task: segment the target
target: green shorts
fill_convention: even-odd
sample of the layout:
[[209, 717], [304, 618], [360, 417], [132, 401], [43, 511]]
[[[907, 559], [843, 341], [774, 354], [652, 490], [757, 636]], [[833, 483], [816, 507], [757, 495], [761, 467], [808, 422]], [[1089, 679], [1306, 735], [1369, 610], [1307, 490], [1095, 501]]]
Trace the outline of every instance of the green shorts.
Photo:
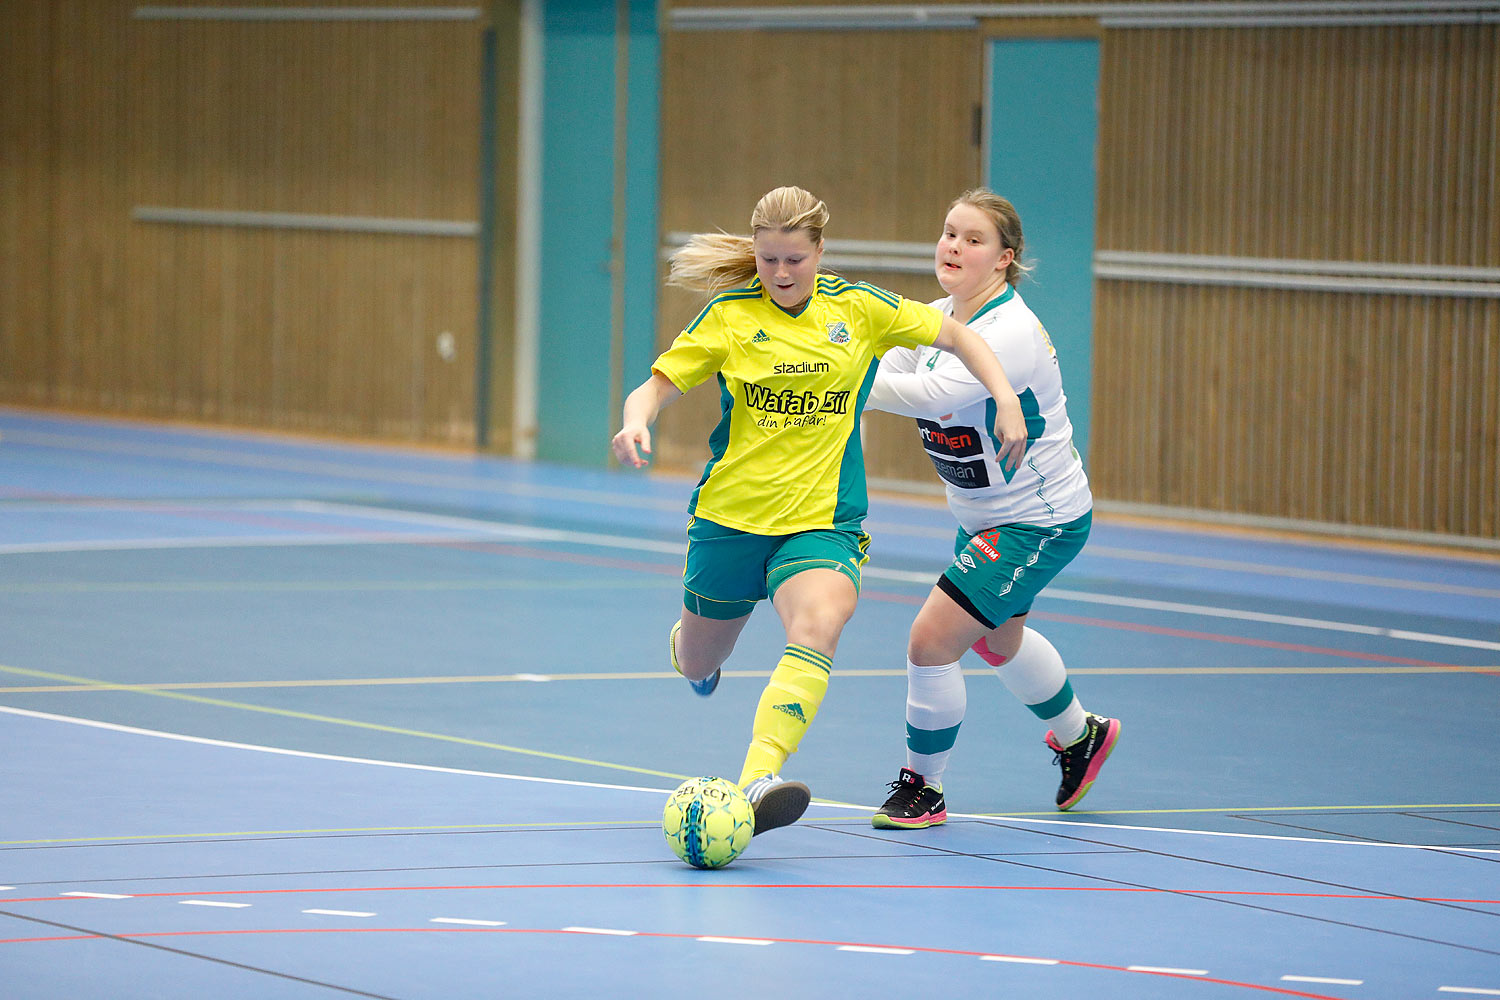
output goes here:
[[870, 537], [862, 531], [834, 529], [804, 531], [786, 535], [757, 535], [729, 528], [696, 516], [687, 524], [688, 547], [684, 571], [684, 608], [698, 615], [719, 620], [730, 620], [748, 615], [759, 601], [774, 595], [779, 586], [797, 573], [811, 569], [832, 569], [845, 574], [859, 591], [862, 565], [866, 562]]
[[1066, 524], [1052, 527], [1024, 524], [1014, 524], [991, 528], [971, 536], [960, 528], [955, 545], [955, 559], [936, 585], [979, 622], [992, 629], [1008, 619], [1029, 612], [1035, 596], [1082, 550], [1091, 529], [1092, 512]]

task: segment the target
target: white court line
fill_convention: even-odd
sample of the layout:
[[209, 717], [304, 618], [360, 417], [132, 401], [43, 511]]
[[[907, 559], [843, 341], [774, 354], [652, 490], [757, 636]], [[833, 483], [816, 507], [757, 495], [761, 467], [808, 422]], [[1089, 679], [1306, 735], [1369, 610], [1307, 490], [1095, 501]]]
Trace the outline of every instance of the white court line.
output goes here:
[[313, 908], [300, 911], [306, 914], [351, 917], [358, 917], [363, 918], [376, 916], [376, 912], [360, 911], [354, 911]]
[[[1291, 566], [1285, 567], [1234, 560], [1191, 556], [1175, 553], [1157, 553], [1140, 550], [1090, 545], [1084, 551], [1095, 557], [1107, 558], [1263, 575], [1357, 585], [1486, 598], [1500, 598], [1500, 590], [1419, 580], [1411, 580], [1323, 570], [1314, 570]], [[951, 538], [953, 533], [950, 529], [945, 537]]]
[[1062, 600], [1238, 620], [1375, 636], [1379, 637], [1500, 651], [1500, 642], [1441, 634], [1428, 633], [1351, 623], [1223, 608], [1101, 594], [1057, 588], [1049, 588], [1043, 592], [1048, 596]]
[[0, 545], [0, 555], [39, 553], [164, 550], [203, 548], [235, 548], [398, 544], [437, 544], [480, 541], [486, 538], [469, 534], [422, 535], [400, 532], [362, 532], [349, 534], [318, 534], [239, 536], [195, 536], [189, 537], [18, 543]]
[[496, 927], [506, 925], [506, 921], [460, 918], [437, 917], [431, 918], [428, 922], [444, 924]]
[[581, 787], [642, 792], [665, 796], [671, 790], [541, 777], [343, 756], [226, 741], [146, 729], [99, 721], [58, 715], [0, 705], [0, 713], [9, 714], [182, 742], [278, 755], [391, 768]]
[[1437, 992], [1472, 995], [1491, 996], [1500, 996], [1500, 989], [1493, 989], [1449, 986], [1440, 986]]
[[980, 960], [1020, 964], [1045, 965], [1058, 965], [1060, 960], [1042, 959], [987, 954], [979, 956]]
[[[99, 453], [200, 461], [213, 465], [266, 469], [348, 479], [455, 489], [498, 495], [584, 503], [607, 507], [629, 507], [680, 513], [684, 507], [680, 497], [662, 498], [643, 496], [627, 491], [587, 489], [534, 484], [471, 474], [394, 469], [384, 465], [362, 465], [355, 462], [229, 452], [211, 443], [221, 439], [207, 431], [204, 446], [102, 440], [79, 433], [11, 428], [5, 434], [10, 442]], [[1129, 549], [1101, 548], [1100, 555], [1164, 562], [1180, 559], [1182, 564], [1288, 576], [1277, 567], [1157, 553], [1139, 553]], [[1290, 574], [1341, 582], [1368, 581], [1375, 585], [1426, 589], [1422, 581], [1404, 581], [1293, 569]], [[941, 510], [940, 492], [934, 490], [932, 502], [893, 500], [901, 506]], [[1488, 596], [1495, 593], [1482, 588], [1459, 588], [1432, 583], [1436, 591]], [[921, 535], [951, 539], [953, 528], [934, 528]], [[873, 520], [871, 525], [913, 534], [908, 525], [886, 527]], [[672, 476], [690, 490], [694, 476]], [[1332, 549], [1315, 538], [1297, 544]], [[273, 437], [272, 444], [283, 443]]]
[[1281, 981], [1315, 984], [1356, 986], [1363, 985], [1364, 980], [1352, 979], [1306, 976], [1289, 975], [1280, 976]]
[[[307, 512], [341, 513], [447, 529], [445, 533], [424, 535], [383, 532], [247, 537], [243, 536], [0, 544], [0, 555], [29, 552], [109, 551], [209, 547], [260, 547], [377, 544], [444, 544], [506, 539], [594, 546], [683, 556], [686, 544], [612, 535], [574, 532], [497, 521], [405, 511], [366, 505], [306, 500], [288, 503], [285, 508]], [[1050, 599], [1372, 636], [1388, 639], [1500, 651], [1500, 641], [1218, 607], [1138, 598], [1050, 587], [1044, 593]], [[862, 573], [866, 578], [929, 585], [935, 581], [937, 573], [905, 571], [866, 566]]]
[[208, 900], [189, 899], [178, 901], [180, 905], [186, 905], [207, 907], [228, 908], [249, 908], [253, 904]]
[[[1048, 588], [1044, 594], [1053, 599], [1310, 628], [1421, 642], [1428, 642], [1500, 651], [1500, 642], [1285, 615], [1280, 615], [1227, 608], [1133, 598], [1060, 588]], [[413, 523], [456, 530], [462, 529], [476, 532], [506, 530], [536, 540], [632, 549], [686, 555], [686, 544], [657, 542], [620, 536], [573, 532], [444, 515], [413, 514], [409, 515]], [[330, 512], [351, 511], [370, 516], [379, 515], [399, 520], [403, 512], [361, 505], [304, 500], [298, 508]], [[936, 573], [905, 571], [866, 566], [862, 574], [868, 578], [929, 585], [935, 581]]]
[[[15, 552], [57, 552], [79, 550], [231, 546], [238, 547], [337, 544], [425, 544], [502, 538], [598, 546], [683, 555], [686, 545], [624, 536], [575, 532], [450, 515], [427, 514], [369, 505], [303, 500], [285, 504], [286, 509], [320, 513], [357, 514], [364, 517], [448, 529], [443, 535], [406, 535], [386, 532], [298, 536], [200, 538], [41, 543], [22, 543], [0, 546], [0, 554]], [[1358, 624], [1102, 594], [1049, 587], [1046, 595], [1055, 599], [1369, 635], [1401, 640], [1500, 650], [1500, 642]], [[922, 584], [934, 582], [935, 573], [891, 570], [867, 566], [863, 574], [870, 578]]]
[[565, 932], [600, 935], [623, 936], [636, 936], [640, 932], [633, 930], [588, 927], [580, 926], [568, 926], [560, 929]]
[[[7, 441], [95, 452], [202, 461], [211, 464], [245, 468], [263, 468], [325, 476], [458, 489], [501, 495], [587, 503], [605, 507], [621, 507], [680, 512], [683, 504], [679, 498], [644, 497], [629, 491], [610, 491], [539, 485], [472, 475], [398, 470], [380, 466], [357, 465], [351, 462], [246, 454], [232, 454], [215, 447], [103, 441], [78, 434], [20, 429], [6, 431]], [[1291, 568], [1286, 570], [1270, 565], [1100, 547], [1100, 556], [1283, 576], [1300, 576], [1306, 578], [1480, 596], [1498, 596], [1494, 590]], [[951, 540], [952, 528], [937, 528], [915, 532], [907, 525], [885, 526], [873, 520], [871, 526]], [[934, 502], [920, 506], [941, 509], [934, 493]], [[693, 477], [678, 476], [689, 489]], [[103, 506], [97, 501], [84, 501], [80, 506]], [[1318, 540], [1306, 540], [1298, 544], [1317, 546]], [[904, 506], [915, 506], [911, 501], [897, 501]]]
[[[325, 460], [288, 458], [269, 455], [232, 454], [213, 446], [158, 445], [117, 441], [104, 442], [79, 435], [11, 428], [4, 433], [8, 442], [112, 454], [199, 461], [212, 465], [265, 469], [381, 483], [398, 483], [558, 501], [562, 500], [594, 504], [604, 507], [632, 507], [682, 512], [684, 504], [681, 498], [657, 499], [618, 492], [536, 485], [504, 479], [471, 475], [394, 470], [386, 466], [366, 466]], [[685, 483], [692, 483], [688, 477], [682, 477]]]
[[768, 946], [773, 944], [773, 940], [761, 939], [728, 937], [702, 936], [695, 939], [700, 942], [760, 946]]
[[134, 898], [130, 895], [91, 892], [81, 891], [62, 892], [58, 895], [72, 897], [103, 899], [127, 899]]
[[[1076, 828], [1091, 828], [1112, 831], [1131, 831], [1196, 836], [1357, 847], [1367, 847], [1427, 851], [1460, 854], [1500, 855], [1500, 849], [1362, 841], [1218, 831], [1210, 831], [1175, 828], [1092, 822], [1077, 820], [1053, 820], [1022, 816], [1006, 816], [990, 814], [968, 814], [951, 811], [947, 814], [952, 818], [984, 820], [995, 822]], [[1226, 814], [1245, 810], [1228, 808]], [[1339, 807], [1330, 805], [1329, 811], [1336, 811]]]
[[836, 950], [848, 952], [871, 954], [881, 954], [902, 956], [915, 954], [915, 950], [901, 948], [854, 945], [840, 945]]
[[[643, 793], [659, 797], [668, 794], [671, 789], [549, 778], [335, 755], [233, 742], [145, 729], [0, 705], [0, 713], [143, 736], [224, 748], [319, 760], [398, 769]], [[949, 811], [950, 817], [1010, 823], [1171, 834], [1206, 837], [1220, 837], [1380, 849], [1398, 849], [1430, 851], [1468, 855], [1500, 855], [1500, 849], [1493, 849], [1330, 839], [1085, 822], [1077, 820], [1055, 820], [986, 814], [966, 814]], [[873, 806], [821, 801], [819, 805], [862, 812], [873, 812]]]
[[1178, 968], [1132, 965], [1126, 967], [1128, 971], [1136, 972], [1191, 976], [1208, 976], [1208, 970], [1185, 969]]

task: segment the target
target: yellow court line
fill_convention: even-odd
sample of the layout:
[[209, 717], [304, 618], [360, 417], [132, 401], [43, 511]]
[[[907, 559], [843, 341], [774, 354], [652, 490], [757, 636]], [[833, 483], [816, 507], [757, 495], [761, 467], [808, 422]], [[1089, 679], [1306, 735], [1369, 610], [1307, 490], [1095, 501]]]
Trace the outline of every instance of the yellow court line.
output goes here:
[[[474, 683], [532, 683], [562, 681], [597, 681], [678, 679], [678, 674], [669, 671], [597, 672], [550, 674], [521, 673], [517, 674], [343, 678], [223, 681], [118, 683], [85, 681], [61, 685], [0, 686], [0, 694], [21, 694], [126, 691], [158, 692], [188, 690], [321, 687], [345, 687]], [[1141, 667], [1069, 668], [1070, 675], [1175, 676], [1337, 675], [1492, 673], [1500, 670], [1500, 665], [1324, 667]], [[839, 677], [906, 677], [905, 669], [837, 669]], [[769, 670], [724, 670], [725, 677], [768, 678]], [[965, 676], [986, 676], [993, 671], [987, 668], [963, 670]], [[27, 672], [0, 665], [0, 671]], [[37, 672], [31, 672], [38, 676], [52, 676]]]
[[[496, 743], [492, 742], [297, 711], [211, 698], [155, 688], [135, 686], [126, 687], [103, 685], [106, 689], [125, 690], [172, 699], [386, 733], [489, 749], [548, 759], [684, 781], [691, 776]], [[97, 689], [102, 683], [92, 679], [15, 667], [0, 664], [0, 672], [29, 676], [84, 685], [80, 690]]]
[[[95, 843], [118, 841], [170, 840], [246, 837], [286, 837], [323, 835], [440, 833], [445, 831], [510, 830], [635, 826], [652, 827], [656, 820], [614, 819], [539, 822], [331, 828], [286, 829], [118, 835], [18, 840], [0, 840], [0, 847]], [[1066, 813], [1070, 817], [1116, 815], [1140, 816], [1195, 813], [1238, 813], [1353, 812], [1383, 810], [1477, 809], [1500, 808], [1500, 803], [1429, 803], [1425, 804], [1392, 804], [1160, 809], [1126, 810], [1080, 810]], [[1033, 812], [965, 813], [960, 819], [999, 819], [1035, 817], [1063, 817], [1055, 810]], [[845, 808], [869, 812], [873, 807], [817, 800], [815, 804], [825, 808]], [[823, 817], [803, 817], [803, 823], [848, 821], [851, 817], [839, 815]]]

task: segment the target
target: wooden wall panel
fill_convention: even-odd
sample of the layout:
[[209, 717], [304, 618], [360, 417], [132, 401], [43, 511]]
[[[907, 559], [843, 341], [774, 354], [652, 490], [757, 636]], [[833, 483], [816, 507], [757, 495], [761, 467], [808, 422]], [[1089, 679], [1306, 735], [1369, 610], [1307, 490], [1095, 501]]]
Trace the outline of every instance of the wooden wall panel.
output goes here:
[[1495, 264], [1500, 225], [1495, 182], [1500, 27], [1471, 25], [1296, 29], [1274, 28], [1123, 30], [1108, 32], [1101, 54], [1101, 170], [1098, 241], [1101, 248], [1259, 257], [1456, 265]]
[[118, 83], [127, 77], [128, 49], [118, 22], [100, 13], [118, 14], [107, 5], [73, 0], [57, 5], [49, 64], [54, 95], [53, 114], [48, 124], [51, 155], [53, 239], [49, 251], [52, 283], [52, 312], [49, 327], [49, 402], [86, 409], [100, 405], [121, 368], [120, 346], [127, 334], [125, 318], [129, 286], [125, 246], [130, 222], [122, 207], [129, 205], [128, 166], [123, 156], [128, 117], [127, 90]]
[[1103, 457], [1090, 471], [1098, 494], [1150, 504], [1492, 538], [1500, 534], [1500, 407], [1493, 387], [1500, 376], [1500, 303], [1493, 299], [1402, 296], [1385, 297], [1102, 281], [1096, 370], [1107, 373], [1109, 414], [1093, 427]]
[[49, 51], [56, 13], [49, 4], [0, 4], [0, 151], [0, 395], [31, 404], [47, 403], [48, 383], [46, 376], [51, 302], [51, 272], [48, 264], [52, 241], [52, 150], [47, 138], [54, 102], [48, 65], [30, 54]]
[[[1102, 50], [1099, 249], [1384, 264], [1391, 279], [1411, 277], [1422, 265], [1500, 269], [1500, 206], [1495, 195], [1500, 113], [1500, 26], [1449, 26], [1136, 30], [1107, 32]], [[1492, 538], [1500, 537], [1495, 365], [1497, 298], [1177, 285], [1111, 279], [1096, 282], [1093, 482], [1101, 498], [1212, 511]]]
[[140, 143], [138, 193], [143, 204], [212, 208], [441, 219], [476, 219], [478, 28], [472, 22], [334, 22], [132, 21], [133, 51], [150, 64], [141, 81], [150, 94], [137, 108], [137, 127], [152, 141]]
[[981, 90], [981, 40], [972, 32], [838, 32], [676, 32], [664, 38], [662, 98], [662, 227], [664, 231], [745, 230], [756, 199], [780, 184], [799, 184], [826, 200], [834, 217], [830, 234], [843, 238], [902, 240], [926, 238], [939, 223], [947, 201], [979, 178], [979, 149], [973, 133], [973, 116]]
[[[384, 235], [134, 221], [136, 206], [474, 222], [478, 215], [480, 21], [263, 22], [135, 19], [133, 2], [72, 0], [53, 5], [35, 1], [4, 6], [1, 82], [20, 99], [3, 101], [5, 191], [0, 196], [7, 243], [0, 267], [0, 399], [122, 413], [450, 443], [473, 443], [478, 243], [471, 237]], [[443, 332], [454, 337], [453, 360], [441, 358], [436, 343]], [[509, 336], [495, 346], [501, 356], [512, 347]]]
[[[747, 234], [753, 205], [766, 191], [783, 184], [798, 184], [824, 199], [832, 213], [827, 238], [900, 241], [934, 241], [949, 201], [981, 176], [973, 116], [981, 95], [982, 41], [975, 32], [950, 31], [868, 32], [668, 32], [663, 45], [661, 198], [662, 233], [723, 230]], [[710, 387], [697, 389], [664, 413], [655, 432], [660, 464], [697, 471], [707, 457], [706, 438], [718, 415], [717, 392]], [[665, 347], [707, 299], [668, 288], [659, 302], [658, 347]], [[867, 437], [871, 476], [914, 464], [906, 442], [883, 433]], [[907, 293], [908, 276], [872, 272], [849, 276]], [[910, 293], [928, 300], [940, 293], [933, 278], [910, 285]], [[931, 472], [915, 466], [914, 474], [930, 478]]]

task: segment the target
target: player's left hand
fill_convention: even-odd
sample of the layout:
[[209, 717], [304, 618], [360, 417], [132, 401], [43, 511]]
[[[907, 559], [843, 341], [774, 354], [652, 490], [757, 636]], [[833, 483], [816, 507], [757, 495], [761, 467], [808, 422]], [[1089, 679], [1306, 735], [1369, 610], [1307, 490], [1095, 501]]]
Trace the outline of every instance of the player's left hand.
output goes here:
[[1024, 416], [1017, 396], [1011, 395], [1005, 400], [997, 400], [997, 412], [994, 427], [994, 433], [999, 443], [997, 458], [1004, 470], [1013, 471], [1019, 467], [1023, 459], [1027, 442], [1027, 434]]

